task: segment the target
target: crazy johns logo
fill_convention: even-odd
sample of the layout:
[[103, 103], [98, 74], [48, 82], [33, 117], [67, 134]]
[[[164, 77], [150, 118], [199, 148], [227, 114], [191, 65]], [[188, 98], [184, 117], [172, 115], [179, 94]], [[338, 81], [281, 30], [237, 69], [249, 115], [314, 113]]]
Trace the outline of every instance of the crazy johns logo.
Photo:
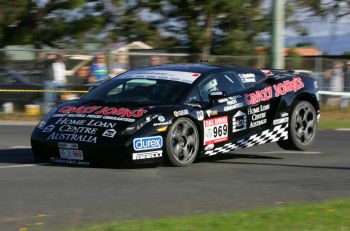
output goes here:
[[264, 89], [260, 90], [247, 94], [244, 95], [245, 100], [248, 105], [251, 105], [270, 100], [271, 98], [276, 97], [282, 96], [288, 93], [289, 92], [295, 92], [303, 88], [304, 84], [300, 77], [297, 77], [292, 80], [287, 80], [282, 82], [284, 83], [279, 83], [272, 86], [265, 87]]
[[134, 118], [138, 118], [143, 116], [148, 111], [143, 109], [132, 110], [125, 108], [106, 107], [96, 106], [90, 106], [86, 107], [86, 106], [77, 107], [71, 106], [66, 106], [58, 110], [61, 113], [68, 114], [72, 113], [81, 114], [88, 114], [103, 115], [107, 116], [110, 115], [124, 117], [130, 118], [130, 117]]

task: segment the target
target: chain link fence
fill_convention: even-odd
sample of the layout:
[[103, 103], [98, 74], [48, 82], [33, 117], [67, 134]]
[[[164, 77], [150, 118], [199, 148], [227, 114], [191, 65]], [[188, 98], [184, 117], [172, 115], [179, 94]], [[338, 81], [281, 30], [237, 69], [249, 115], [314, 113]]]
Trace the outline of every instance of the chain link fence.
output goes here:
[[[46, 65], [48, 54], [58, 54], [62, 55], [66, 70], [67, 85], [64, 90], [81, 91], [87, 90], [89, 86], [88, 81], [90, 74], [90, 67], [95, 60], [94, 58], [96, 54], [104, 54], [106, 58], [106, 64], [108, 69], [108, 73], [112, 76], [114, 67], [120, 62], [127, 69], [131, 69], [155, 65], [186, 63], [201, 63], [201, 58], [198, 54], [178, 53], [169, 53], [152, 50], [132, 50], [122, 53], [116, 53], [112, 50], [95, 51], [85, 50], [56, 50], [50, 49], [46, 50], [24, 49], [18, 49], [8, 50], [0, 49], [0, 89], [14, 89], [18, 88], [28, 90], [36, 90], [36, 92], [0, 92], [0, 104], [13, 103], [16, 110], [24, 110], [24, 104], [40, 104], [43, 99], [43, 93], [39, 91], [44, 89], [44, 83], [47, 78]], [[335, 61], [339, 61], [347, 65], [348, 60], [343, 57], [334, 57], [330, 58], [324, 57], [286, 57], [286, 69], [295, 70], [306, 73], [310, 75], [318, 80], [320, 90], [329, 90], [329, 79], [325, 78], [324, 73], [331, 69]], [[205, 61], [209, 64], [227, 66], [243, 66], [259, 68], [268, 68], [270, 61], [269, 57], [264, 55], [246, 56], [223, 56], [211, 55]], [[61, 100], [70, 99], [69, 93], [65, 94], [60, 94]], [[345, 83], [344, 91], [350, 91], [349, 87]], [[321, 101], [326, 104], [326, 95]], [[4, 110], [2, 106], [0, 110]]]

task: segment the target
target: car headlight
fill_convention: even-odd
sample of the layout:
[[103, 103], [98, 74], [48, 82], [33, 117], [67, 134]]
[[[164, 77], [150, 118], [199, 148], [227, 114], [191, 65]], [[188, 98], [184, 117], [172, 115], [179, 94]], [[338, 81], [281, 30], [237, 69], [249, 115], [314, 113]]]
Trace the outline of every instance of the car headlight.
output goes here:
[[42, 119], [37, 126], [38, 129], [43, 129], [46, 125], [47, 122], [52, 115], [57, 112], [57, 107], [56, 107], [52, 109], [42, 118]]
[[146, 125], [147, 123], [151, 122], [151, 121], [159, 116], [159, 114], [150, 114], [152, 115], [145, 116], [138, 120], [130, 126], [129, 126], [124, 130], [123, 134], [128, 135], [134, 134], [136, 132]]

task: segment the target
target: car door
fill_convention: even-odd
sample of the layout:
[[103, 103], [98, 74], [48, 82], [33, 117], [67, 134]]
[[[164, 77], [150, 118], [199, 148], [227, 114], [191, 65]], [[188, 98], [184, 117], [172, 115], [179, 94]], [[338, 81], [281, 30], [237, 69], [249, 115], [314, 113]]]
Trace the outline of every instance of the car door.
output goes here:
[[[202, 80], [198, 85], [198, 92], [204, 105], [203, 109], [204, 119], [202, 125], [204, 139], [203, 140], [204, 146], [209, 146], [213, 147], [215, 145], [219, 146], [233, 139], [232, 129], [232, 116], [240, 109], [244, 111], [245, 106], [243, 97], [239, 93], [243, 91], [244, 89], [243, 85], [238, 81], [234, 73], [226, 71], [215, 73]], [[220, 97], [213, 101], [210, 101], [209, 96], [211, 92], [220, 92], [224, 93], [222, 97]], [[244, 127], [246, 127], [246, 124], [240, 124], [235, 128], [238, 130]]]
[[239, 81], [243, 84], [245, 89], [243, 94], [244, 102], [246, 109], [245, 113], [247, 117], [247, 134], [252, 135], [250, 134], [258, 133], [270, 127], [280, 99], [274, 97], [273, 92], [273, 88], [271, 84], [267, 81], [267, 77], [261, 72], [261, 74], [259, 70], [251, 69], [243, 69], [236, 72]]

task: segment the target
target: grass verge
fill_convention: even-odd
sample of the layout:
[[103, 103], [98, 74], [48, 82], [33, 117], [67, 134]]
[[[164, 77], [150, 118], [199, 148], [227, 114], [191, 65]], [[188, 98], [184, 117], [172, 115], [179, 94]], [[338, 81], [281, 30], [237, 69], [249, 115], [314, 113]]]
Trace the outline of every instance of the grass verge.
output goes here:
[[321, 231], [329, 231], [333, 230], [342, 231], [346, 231], [350, 230], [350, 221], [349, 217], [350, 211], [350, 198], [344, 200], [332, 201], [320, 203], [314, 203], [303, 205], [294, 205], [265, 209], [259, 209], [243, 212], [236, 212], [218, 213], [203, 215], [195, 215], [183, 217], [175, 217], [159, 219], [150, 219], [138, 221], [126, 222], [117, 222], [106, 224], [96, 225], [88, 227], [67, 229], [66, 231], [122, 231], [126, 230], [159, 231], [198, 230], [208, 231], [217, 230], [235, 230], [264, 231], [279, 231], [283, 230], [294, 231], [310, 231], [314, 230]]

